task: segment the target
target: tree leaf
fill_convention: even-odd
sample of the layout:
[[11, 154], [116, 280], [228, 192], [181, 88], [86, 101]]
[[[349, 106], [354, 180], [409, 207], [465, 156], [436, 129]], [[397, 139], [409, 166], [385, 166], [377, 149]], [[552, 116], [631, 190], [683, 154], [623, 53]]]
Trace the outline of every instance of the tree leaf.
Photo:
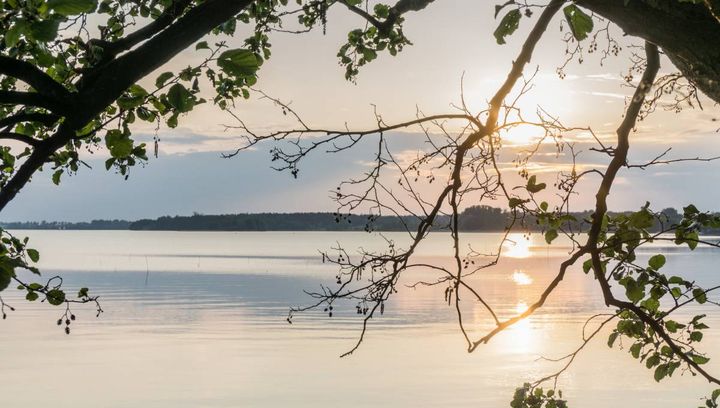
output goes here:
[[26, 31], [27, 25], [25, 22], [17, 22], [9, 29], [8, 29], [4, 37], [5, 44], [7, 48], [11, 48], [15, 46], [19, 41], [21, 35]]
[[557, 231], [558, 230], [552, 229], [545, 232], [544, 236], [547, 243], [547, 244], [551, 244], [553, 240], [555, 240], [558, 236], [559, 235]]
[[661, 253], [650, 258], [649, 262], [649, 266], [655, 270], [657, 270], [656, 271], [660, 269], [664, 266], [666, 262], [666, 258]]
[[156, 88], [160, 88], [165, 85], [165, 83], [175, 75], [171, 72], [164, 72], [158, 76], [155, 82]]
[[129, 137], [119, 130], [114, 129], [109, 131], [108, 131], [105, 138], [106, 146], [109, 150], [113, 158], [124, 158], [128, 156], [132, 153], [133, 145], [133, 141]]
[[655, 369], [654, 376], [655, 381], [658, 382], [668, 375], [668, 368], [667, 364], [661, 364]]
[[44, 20], [35, 22], [30, 25], [30, 33], [33, 39], [40, 42], [49, 42], [55, 39], [57, 36], [60, 20]]
[[697, 288], [693, 289], [692, 293], [694, 298], [699, 304], [703, 304], [707, 302], [707, 297], [706, 293], [703, 289]]
[[33, 262], [37, 263], [39, 260], [39, 252], [35, 249], [27, 249], [27, 253], [29, 257]]
[[173, 108], [177, 111], [182, 113], [189, 112], [194, 107], [195, 103], [193, 94], [189, 91], [182, 85], [175, 83], [169, 90], [167, 95], [168, 101]]
[[245, 49], [234, 49], [223, 52], [218, 58], [218, 66], [228, 75], [235, 77], [247, 77], [254, 76], [260, 66], [260, 60], [252, 51]]
[[688, 353], [688, 355], [692, 360], [694, 362], [699, 365], [707, 364], [710, 360], [710, 358], [700, 355], [692, 353]]
[[509, 12], [505, 15], [496, 29], [493, 34], [496, 39], [497, 43], [502, 45], [506, 43], [505, 37], [511, 35], [518, 29], [520, 20], [522, 15], [519, 9], [516, 9]]
[[575, 5], [571, 4], [563, 9], [567, 21], [576, 40], [581, 41], [587, 38], [589, 33], [593, 30], [594, 24], [592, 18]]
[[1, 292], [8, 287], [14, 275], [13, 269], [8, 265], [4, 264], [0, 264], [0, 292]]
[[64, 16], [69, 16], [92, 12], [97, 6], [97, 0], [48, 0], [48, 8], [53, 11]]
[[546, 183], [541, 183], [537, 184], [536, 181], [536, 176], [534, 175], [529, 178], [529, 179], [527, 183], [526, 188], [530, 193], [537, 193], [541, 191], [546, 188]]
[[609, 335], [607, 345], [608, 343], [608, 347], [612, 348], [614, 344], [620, 333], [616, 332], [614, 332]]
[[63, 304], [65, 300], [65, 294], [62, 290], [58, 289], [51, 289], [46, 295], [46, 297], [48, 301], [51, 305], [57, 306]]

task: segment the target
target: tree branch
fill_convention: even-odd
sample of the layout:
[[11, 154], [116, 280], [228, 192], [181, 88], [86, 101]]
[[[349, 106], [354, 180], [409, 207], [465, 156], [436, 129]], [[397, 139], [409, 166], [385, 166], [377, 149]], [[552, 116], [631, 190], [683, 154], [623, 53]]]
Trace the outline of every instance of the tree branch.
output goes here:
[[0, 119], [0, 129], [4, 128], [7, 130], [17, 124], [24, 122], [36, 122], [41, 123], [46, 126], [51, 126], [59, 120], [59, 116], [51, 114], [36, 112], [28, 113], [22, 111], [13, 115]]
[[111, 59], [120, 53], [129, 50], [139, 43], [152, 37], [172, 24], [185, 10], [191, 2], [191, 0], [175, 0], [171, 5], [166, 8], [160, 16], [142, 28], [135, 31], [122, 38], [103, 46], [104, 52], [109, 55], [103, 55], [103, 58]]
[[64, 115], [67, 111], [67, 105], [64, 105], [60, 102], [36, 92], [30, 92], [12, 91], [0, 90], [0, 104], [5, 105], [17, 105], [42, 108], [50, 111], [59, 115]]
[[19, 79], [28, 84], [40, 94], [47, 98], [53, 99], [53, 104], [65, 104], [69, 102], [70, 96], [70, 92], [59, 83], [32, 64], [28, 62], [4, 56], [0, 56], [0, 74]]
[[136, 49], [129, 52], [108, 63], [89, 72], [78, 85], [79, 91], [77, 115], [72, 120], [71, 126], [76, 128], [82, 126], [115, 100], [130, 86], [167, 62], [177, 54], [197, 41], [213, 29], [238, 13], [251, 4], [252, 0], [208, 0], [188, 11], [171, 25]]
[[14, 132], [0, 132], [0, 139], [6, 139], [19, 141], [34, 147], [37, 146], [40, 141], [29, 136], [22, 134]]

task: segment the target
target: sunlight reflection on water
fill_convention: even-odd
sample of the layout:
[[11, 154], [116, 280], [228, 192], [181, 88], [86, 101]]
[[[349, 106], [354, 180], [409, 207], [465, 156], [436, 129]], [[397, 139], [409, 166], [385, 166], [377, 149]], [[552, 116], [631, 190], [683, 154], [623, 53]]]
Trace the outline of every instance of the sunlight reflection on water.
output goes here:
[[[506, 407], [515, 387], [551, 372], [557, 365], [536, 361], [539, 356], [557, 357], [577, 348], [584, 319], [605, 308], [593, 281], [576, 267], [537, 314], [500, 334], [470, 355], [457, 328], [455, 310], [447, 305], [440, 287], [401, 288], [382, 316], [372, 320], [367, 340], [352, 358], [337, 358], [357, 340], [361, 321], [351, 304], [340, 307], [331, 319], [321, 312], [298, 315], [291, 326], [284, 322], [289, 306], [309, 303], [303, 291], [334, 282], [335, 269], [322, 264], [317, 251], [341, 242], [349, 248], [378, 245], [363, 233], [212, 233], [57, 231], [30, 231], [31, 243], [41, 251], [44, 274], [62, 273], [69, 286], [87, 286], [102, 296], [105, 314], [97, 320], [89, 308], [75, 308], [78, 319], [70, 337], [53, 324], [59, 312], [44, 305], [25, 303], [12, 290], [2, 295], [19, 308], [0, 324], [0, 406], [121, 407], [192, 407], [413, 406]], [[687, 375], [656, 385], [650, 372], [622, 351], [609, 349], [600, 337], [559, 382], [575, 407], [600, 407], [632, 401], [632, 407], [692, 407], [709, 387]], [[498, 265], [467, 278], [503, 319], [523, 311], [535, 300], [554, 275], [557, 264], [567, 255], [568, 247], [545, 245], [537, 233], [528, 239], [519, 236]], [[700, 282], [718, 282], [714, 267], [720, 260], [718, 252], [667, 251], [669, 271], [700, 271], [692, 277]], [[466, 299], [465, 321], [474, 339], [492, 329], [492, 319], [483, 306]], [[450, 242], [443, 234], [432, 235], [418, 255], [419, 259], [449, 264]], [[464, 234], [473, 248], [490, 254], [499, 242], [499, 234]], [[712, 319], [703, 347], [708, 351], [719, 348], [718, 319]], [[416, 271], [403, 285], [434, 276], [430, 271]], [[713, 359], [707, 368], [717, 371], [720, 367]], [[402, 235], [389, 234], [402, 243]]]

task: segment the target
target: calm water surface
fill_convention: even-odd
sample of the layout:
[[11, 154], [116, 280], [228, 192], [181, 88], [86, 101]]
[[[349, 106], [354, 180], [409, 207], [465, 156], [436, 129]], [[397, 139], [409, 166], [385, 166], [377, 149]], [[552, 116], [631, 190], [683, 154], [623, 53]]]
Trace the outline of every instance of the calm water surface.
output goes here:
[[[340, 243], [347, 247], [382, 248], [382, 238], [362, 233], [218, 233], [99, 231], [22, 231], [41, 252], [41, 266], [46, 277], [60, 272], [69, 287], [87, 286], [101, 296], [105, 313], [97, 320], [91, 307], [76, 307], [72, 335], [66, 337], [55, 323], [61, 312], [47, 305], [27, 304], [9, 289], [2, 296], [19, 309], [0, 323], [0, 407], [312, 407], [398, 407], [413, 406], [462, 407], [507, 407], [515, 387], [550, 373], [559, 366], [537, 360], [539, 356], [558, 357], [580, 345], [583, 320], [604, 308], [595, 283], [575, 268], [540, 313], [494, 338], [491, 342], [468, 355], [453, 312], [443, 301], [444, 287], [401, 289], [386, 309], [385, 315], [373, 320], [366, 341], [352, 357], [337, 358], [355, 344], [361, 324], [352, 306], [338, 310], [333, 318], [317, 312], [298, 315], [291, 326], [285, 322], [288, 306], [307, 304], [310, 300], [302, 291], [318, 289], [320, 284], [333, 284], [336, 270], [322, 263], [318, 253]], [[712, 387], [688, 374], [656, 384], [651, 373], [622, 350], [607, 348], [604, 334], [582, 354], [559, 382], [573, 407], [696, 407]], [[518, 235], [500, 265], [475, 275], [471, 281], [502, 316], [510, 316], [535, 300], [568, 252], [569, 247], [544, 245], [539, 234], [528, 241]], [[689, 274], [700, 283], [720, 283], [720, 252], [702, 248], [692, 252], [659, 246], [654, 251], [668, 255], [668, 271]], [[417, 259], [441, 263], [451, 262], [448, 236], [437, 233], [421, 247]], [[718, 358], [707, 365], [711, 372], [720, 373], [720, 319], [712, 317], [703, 347]], [[464, 318], [476, 338], [492, 327], [488, 314], [478, 305], [468, 305]], [[496, 234], [465, 234], [465, 244], [481, 252], [491, 252], [500, 237]], [[406, 277], [405, 285], [435, 276], [426, 270]], [[401, 243], [406, 240], [402, 234], [385, 234]], [[698, 306], [689, 313], [715, 312]]]

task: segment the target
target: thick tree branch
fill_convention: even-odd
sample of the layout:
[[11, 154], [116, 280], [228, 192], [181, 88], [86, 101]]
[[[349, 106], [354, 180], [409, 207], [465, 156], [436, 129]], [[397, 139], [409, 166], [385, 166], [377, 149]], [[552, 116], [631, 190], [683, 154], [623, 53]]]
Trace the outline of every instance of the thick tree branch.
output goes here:
[[39, 69], [34, 65], [28, 62], [0, 55], [0, 74], [19, 79], [29, 85], [44, 97], [52, 99], [54, 104], [67, 103], [69, 102], [70, 93], [66, 88]]
[[0, 129], [8, 130], [14, 125], [25, 122], [37, 122], [47, 126], [51, 126], [59, 120], [59, 116], [51, 114], [36, 112], [29, 113], [25, 112], [20, 112], [13, 115], [0, 119]]
[[42, 95], [42, 94], [34, 92], [8, 91], [0, 90], [0, 104], [5, 105], [17, 105], [29, 107], [34, 107], [46, 109], [54, 113], [61, 115], [67, 112], [67, 106], [55, 100]]
[[14, 132], [0, 132], [0, 139], [16, 140], [22, 142], [31, 146], [36, 146], [40, 141], [29, 136], [22, 134]]
[[46, 163], [49, 157], [56, 151], [66, 144], [74, 135], [74, 131], [63, 124], [58, 131], [54, 135], [35, 144], [32, 152], [18, 169], [17, 171], [4, 187], [0, 191], [0, 212], [5, 207], [30, 180], [33, 174]]
[[[578, 4], [608, 19], [621, 28], [628, 34], [642, 38], [660, 47], [669, 58], [686, 77], [709, 97], [715, 101], [720, 103], [720, 48], [717, 44], [717, 40], [720, 36], [720, 22], [707, 5], [672, 0], [656, 0], [652, 2], [643, 0], [632, 1], [618, 0], [577, 0]], [[717, 0], [712, 1], [717, 11]]]
[[172, 4], [163, 11], [163, 13], [150, 23], [139, 29], [116, 41], [107, 44], [103, 46], [104, 53], [103, 58], [108, 59], [114, 58], [118, 54], [132, 48], [136, 45], [152, 37], [172, 24], [185, 10], [191, 2], [191, 0], [175, 0]]
[[[46, 162], [49, 157], [75, 137], [75, 131], [102, 112], [105, 108], [111, 104], [130, 86], [164, 64], [177, 54], [197, 41], [213, 29], [241, 11], [250, 4], [252, 0], [207, 0], [189, 11], [174, 23], [139, 47], [88, 73], [78, 85], [77, 103], [59, 130], [55, 134], [39, 143], [32, 153], [0, 192], [0, 212], [8, 204], [27, 183], [35, 172]], [[0, 103], [10, 103], [44, 107], [54, 112], [63, 112], [38, 94], [3, 91], [0, 95]]]
[[98, 114], [114, 101], [130, 86], [167, 62], [176, 55], [203, 37], [214, 28], [231, 18], [253, 2], [250, 0], [208, 0], [191, 9], [175, 22], [137, 48], [90, 72], [79, 85], [79, 91], [77, 115], [72, 120], [71, 126], [79, 127]]

